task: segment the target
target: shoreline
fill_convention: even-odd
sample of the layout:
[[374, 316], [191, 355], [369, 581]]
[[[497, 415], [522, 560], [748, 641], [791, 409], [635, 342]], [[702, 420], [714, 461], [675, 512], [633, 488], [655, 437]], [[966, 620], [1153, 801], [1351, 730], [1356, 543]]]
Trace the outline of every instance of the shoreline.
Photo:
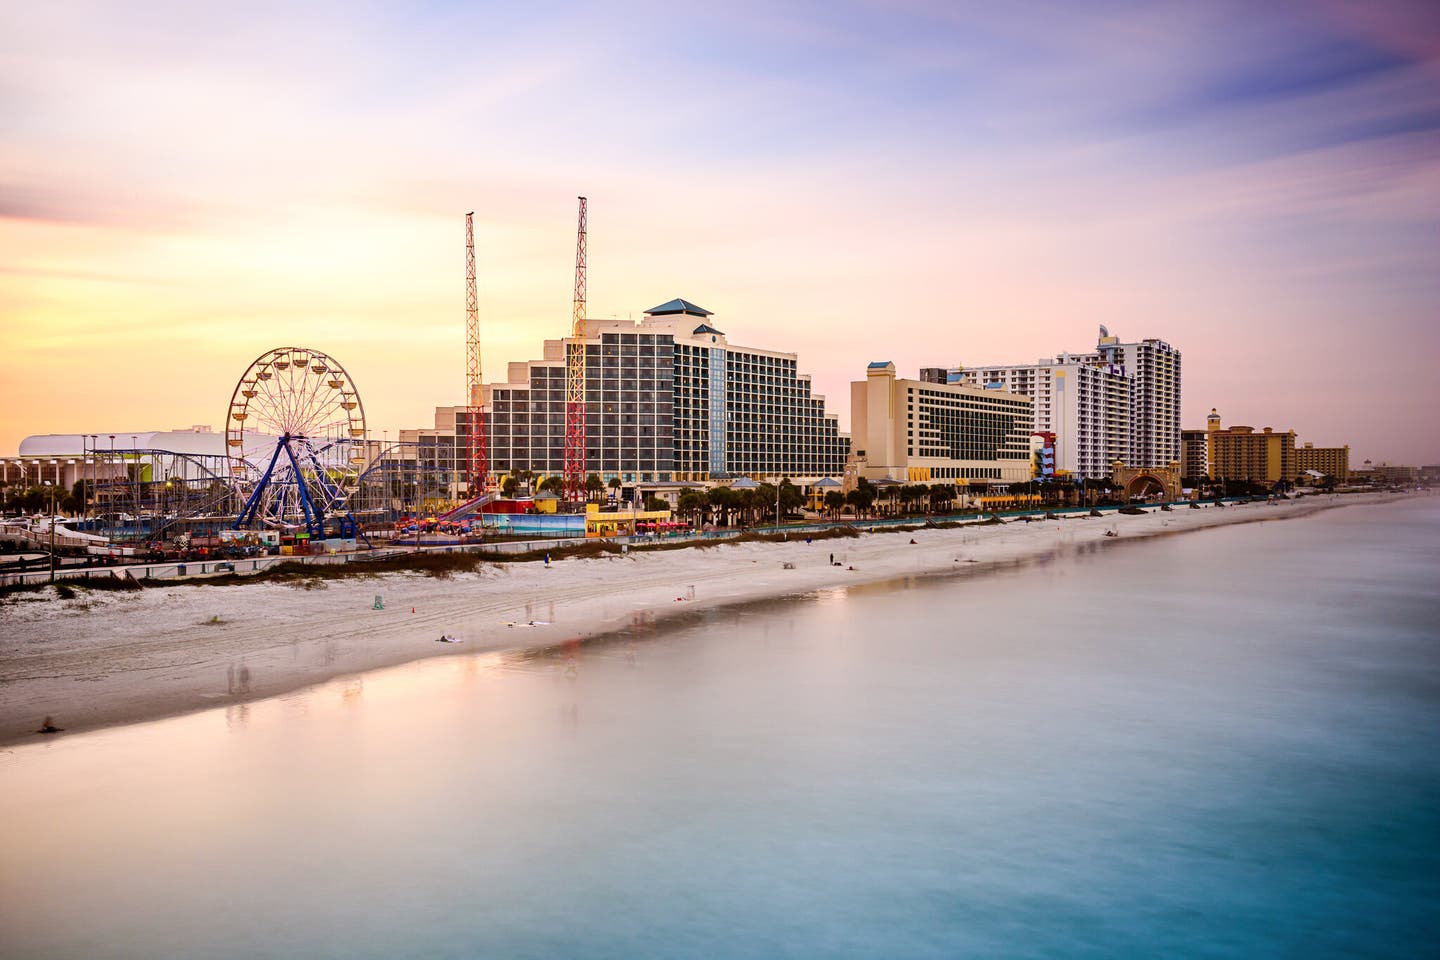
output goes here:
[[[1120, 514], [913, 531], [824, 540], [727, 544], [687, 551], [636, 551], [624, 555], [491, 566], [445, 578], [398, 572], [303, 586], [269, 583], [151, 588], [138, 592], [87, 591], [70, 600], [28, 595], [4, 603], [0, 629], [0, 747], [48, 742], [65, 735], [275, 697], [343, 677], [437, 656], [538, 650], [598, 638], [639, 625], [659, 625], [683, 615], [755, 601], [797, 598], [823, 589], [956, 573], [977, 575], [1077, 549], [1242, 523], [1297, 518], [1344, 506], [1393, 502], [1407, 495], [1361, 494], [1191, 510], [1183, 504], [1168, 513], [1150, 507], [1141, 517]], [[65, 732], [48, 736], [36, 732], [46, 716]], [[461, 638], [459, 645], [435, 642], [442, 633]]]

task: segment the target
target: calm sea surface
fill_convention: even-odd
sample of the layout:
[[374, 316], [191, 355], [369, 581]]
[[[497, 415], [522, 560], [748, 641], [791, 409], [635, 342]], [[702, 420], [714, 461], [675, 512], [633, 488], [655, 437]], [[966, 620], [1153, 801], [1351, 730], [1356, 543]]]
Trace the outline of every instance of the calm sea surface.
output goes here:
[[0, 955], [8, 958], [493, 957], [1424, 957], [1440, 946], [1440, 498], [1131, 542], [992, 574], [846, 590], [706, 615], [686, 624], [528, 657], [461, 656], [368, 675], [266, 702], [0, 751]]

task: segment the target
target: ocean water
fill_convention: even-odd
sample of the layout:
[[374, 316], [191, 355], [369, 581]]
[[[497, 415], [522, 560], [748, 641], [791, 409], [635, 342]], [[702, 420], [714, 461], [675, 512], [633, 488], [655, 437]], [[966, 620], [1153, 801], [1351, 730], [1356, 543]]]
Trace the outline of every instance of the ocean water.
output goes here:
[[1133, 542], [1119, 541], [990, 574], [897, 582], [721, 611], [658, 629], [644, 619], [615, 639], [524, 655], [445, 658], [328, 684], [290, 697], [0, 751], [0, 955], [9, 958], [264, 957], [1434, 957], [1440, 945], [1440, 497]]

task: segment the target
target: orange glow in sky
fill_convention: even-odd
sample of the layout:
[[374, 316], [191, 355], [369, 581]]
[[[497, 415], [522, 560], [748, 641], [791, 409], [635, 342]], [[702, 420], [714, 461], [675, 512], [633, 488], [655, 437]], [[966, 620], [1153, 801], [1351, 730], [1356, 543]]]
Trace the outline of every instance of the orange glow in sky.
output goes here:
[[254, 357], [279, 344], [309, 345], [338, 357], [356, 380], [374, 431], [431, 425], [433, 407], [464, 399], [464, 211], [475, 209], [485, 378], [492, 381], [568, 328], [576, 194], [590, 197], [590, 315], [625, 317], [678, 295], [708, 308], [734, 343], [791, 351], [848, 425], [847, 385], [871, 360], [893, 360], [905, 376], [923, 365], [1017, 363], [1092, 347], [1099, 323], [1124, 338], [1161, 337], [1184, 351], [1184, 425], [1199, 428], [1212, 405], [1230, 422], [1297, 430], [1300, 441], [1352, 445], [1352, 460], [1440, 463], [1440, 387], [1429, 369], [1440, 343], [1440, 20], [1426, 3], [1334, 3], [1145, 8], [926, 4], [657, 6], [629, 19], [589, 3], [552, 13], [454, 5], [282, 6], [35, 4], [8, 13], [0, 41], [0, 455], [29, 434], [220, 427], [234, 382]]

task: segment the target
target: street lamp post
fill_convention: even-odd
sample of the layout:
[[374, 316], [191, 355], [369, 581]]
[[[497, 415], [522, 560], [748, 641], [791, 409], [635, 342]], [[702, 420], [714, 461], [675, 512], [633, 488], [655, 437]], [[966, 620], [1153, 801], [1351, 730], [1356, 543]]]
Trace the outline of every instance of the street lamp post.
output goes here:
[[90, 452], [89, 469], [89, 478], [86, 490], [86, 510], [87, 530], [90, 529], [93, 518], [92, 503], [88, 493], [95, 488], [98, 475], [96, 449], [98, 442], [98, 435], [88, 435]]
[[[114, 447], [115, 435], [109, 435], [110, 445], [110, 454], [107, 463], [107, 471], [110, 477], [110, 484], [112, 488], [110, 491], [109, 505], [113, 514], [114, 497], [113, 485], [115, 446]], [[107, 537], [109, 537], [114, 524], [114, 520], [113, 515], [107, 521]]]
[[50, 487], [50, 501], [51, 509], [49, 519], [49, 582], [54, 584], [56, 575], [55, 550], [55, 487], [51, 481], [45, 481], [46, 485]]
[[138, 518], [142, 512], [140, 501], [140, 480], [141, 474], [138, 447], [138, 435], [132, 435], [132, 456], [134, 463], [134, 472], [132, 480], [129, 466], [127, 464], [127, 479], [131, 479], [130, 491], [134, 512], [138, 522]]
[[416, 554], [420, 552], [420, 541], [421, 527], [419, 515], [420, 487], [418, 464], [418, 454], [417, 457], [417, 469], [416, 480], [413, 487], [412, 512], [412, 519], [415, 529], [414, 538], [415, 550]]

